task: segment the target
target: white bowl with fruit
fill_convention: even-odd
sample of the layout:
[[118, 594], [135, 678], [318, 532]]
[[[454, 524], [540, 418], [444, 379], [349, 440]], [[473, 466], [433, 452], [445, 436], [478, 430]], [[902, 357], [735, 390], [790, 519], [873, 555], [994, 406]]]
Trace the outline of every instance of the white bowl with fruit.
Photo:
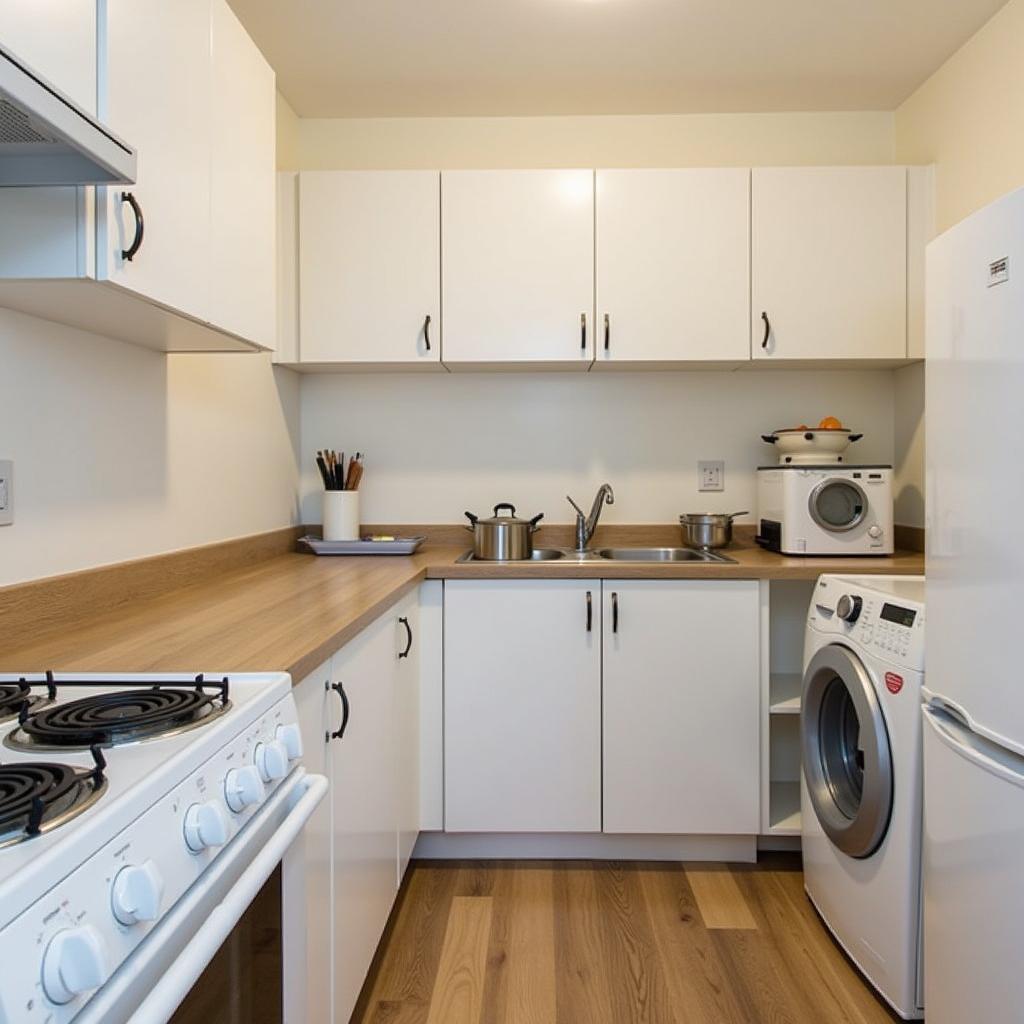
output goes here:
[[777, 447], [779, 465], [799, 464], [806, 465], [816, 464], [827, 465], [839, 464], [845, 461], [843, 454], [851, 444], [861, 439], [862, 434], [850, 432], [837, 418], [829, 416], [822, 419], [817, 427], [810, 427], [805, 424], [790, 428], [783, 428], [762, 436], [762, 440]]

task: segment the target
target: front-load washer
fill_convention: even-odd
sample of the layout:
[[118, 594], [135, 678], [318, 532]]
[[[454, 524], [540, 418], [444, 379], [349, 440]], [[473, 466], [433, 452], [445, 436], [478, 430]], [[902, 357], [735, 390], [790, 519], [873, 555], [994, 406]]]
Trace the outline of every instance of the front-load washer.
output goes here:
[[770, 550], [789, 555], [892, 555], [894, 548], [893, 507], [893, 472], [890, 466], [820, 465], [788, 465], [758, 467], [758, 543]]
[[805, 889], [825, 924], [871, 984], [903, 1019], [920, 1019], [923, 1015], [921, 960], [921, 870], [922, 738], [920, 706], [924, 669], [924, 578], [907, 576], [821, 576], [814, 588], [806, 625], [800, 721], [802, 766], [801, 823]]

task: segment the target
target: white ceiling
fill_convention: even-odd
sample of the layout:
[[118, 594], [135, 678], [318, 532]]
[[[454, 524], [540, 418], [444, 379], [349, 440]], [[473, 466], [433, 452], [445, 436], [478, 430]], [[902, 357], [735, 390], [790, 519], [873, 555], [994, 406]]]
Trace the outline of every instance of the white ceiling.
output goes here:
[[893, 109], [1004, 4], [1005, 0], [686, 0], [242, 0], [230, 2], [277, 72], [279, 88], [301, 116], [333, 117], [727, 112]]

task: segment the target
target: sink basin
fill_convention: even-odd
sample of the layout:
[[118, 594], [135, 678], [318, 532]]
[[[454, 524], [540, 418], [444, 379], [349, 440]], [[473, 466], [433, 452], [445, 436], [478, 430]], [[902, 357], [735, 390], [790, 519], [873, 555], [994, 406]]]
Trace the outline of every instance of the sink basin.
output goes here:
[[604, 548], [595, 552], [601, 559], [617, 561], [650, 562], [731, 562], [729, 558], [711, 552], [682, 547], [657, 547], [645, 548], [637, 547], [635, 548]]
[[[565, 558], [565, 553], [562, 549], [550, 548], [534, 548], [529, 561], [547, 561]], [[458, 563], [475, 562], [484, 562], [491, 563], [493, 560], [477, 559], [471, 550], [455, 559]], [[492, 564], [516, 564], [516, 560], [496, 561]]]

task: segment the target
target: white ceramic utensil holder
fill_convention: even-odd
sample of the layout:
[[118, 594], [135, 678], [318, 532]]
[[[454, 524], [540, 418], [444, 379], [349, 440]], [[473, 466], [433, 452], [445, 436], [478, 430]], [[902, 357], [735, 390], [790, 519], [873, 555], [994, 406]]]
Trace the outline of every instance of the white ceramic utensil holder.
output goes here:
[[343, 541], [358, 540], [360, 536], [359, 491], [350, 490], [346, 491], [323, 491], [323, 540], [328, 541]]

